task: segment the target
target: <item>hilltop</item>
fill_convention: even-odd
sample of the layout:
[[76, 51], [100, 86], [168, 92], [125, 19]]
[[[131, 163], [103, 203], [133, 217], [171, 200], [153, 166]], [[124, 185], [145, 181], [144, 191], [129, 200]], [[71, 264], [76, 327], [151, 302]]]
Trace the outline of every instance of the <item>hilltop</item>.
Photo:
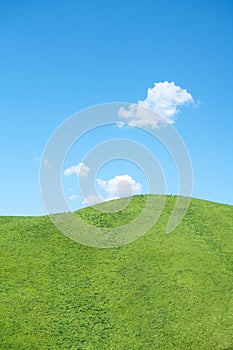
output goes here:
[[[193, 199], [186, 215], [182, 222], [171, 235], [165, 234], [165, 227], [176, 198], [168, 195], [163, 213], [158, 221], [150, 231], [139, 239], [130, 244], [120, 247], [108, 249], [98, 249], [85, 246], [71, 240], [60, 233], [47, 216], [35, 217], [0, 217], [0, 235], [1, 257], [0, 278], [1, 282], [0, 293], [1, 302], [0, 349], [30, 349], [131, 350], [154, 350], [233, 350], [233, 206]], [[136, 196], [124, 210], [115, 214], [99, 213], [94, 208], [87, 208], [77, 212], [78, 216], [95, 226], [113, 227], [129, 221], [139, 213], [145, 201], [145, 196]], [[113, 204], [109, 202], [100, 205], [107, 208]]]

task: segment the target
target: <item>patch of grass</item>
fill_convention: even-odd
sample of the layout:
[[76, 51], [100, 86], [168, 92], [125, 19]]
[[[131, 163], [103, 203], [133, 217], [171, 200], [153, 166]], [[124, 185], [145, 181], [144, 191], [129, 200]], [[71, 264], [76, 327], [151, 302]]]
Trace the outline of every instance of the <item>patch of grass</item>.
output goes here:
[[[0, 349], [27, 349], [130, 350], [148, 349], [175, 350], [229, 350], [233, 348], [233, 207], [194, 199], [183, 221], [171, 235], [165, 235], [165, 227], [176, 198], [168, 196], [164, 210], [159, 220], [149, 232], [138, 240], [122, 247], [111, 249], [97, 249], [83, 246], [62, 235], [54, 226], [48, 217], [0, 217], [0, 282], [1, 313], [0, 324]], [[81, 210], [77, 214], [94, 226], [115, 227], [129, 222], [144, 208], [145, 196], [136, 196], [124, 209], [113, 214], [99, 212], [92, 208]], [[114, 203], [105, 203], [106, 208]]]

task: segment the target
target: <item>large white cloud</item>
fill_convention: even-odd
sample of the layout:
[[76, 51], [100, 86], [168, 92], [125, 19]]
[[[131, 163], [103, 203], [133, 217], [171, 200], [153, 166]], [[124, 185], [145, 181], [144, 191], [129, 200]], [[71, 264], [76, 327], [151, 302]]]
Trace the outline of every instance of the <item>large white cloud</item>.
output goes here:
[[164, 81], [162, 82], [154, 83], [154, 87], [147, 89], [147, 95], [144, 101], [139, 100], [137, 104], [130, 105], [129, 109], [120, 108], [119, 112], [119, 116], [122, 120], [126, 120], [129, 125], [134, 126], [145, 126], [153, 128], [159, 127], [163, 124], [170, 124], [175, 122], [174, 118], [179, 111], [179, 107], [195, 102], [192, 96], [187, 90], [182, 88], [178, 86], [173, 82]]
[[141, 193], [142, 187], [140, 183], [135, 181], [130, 175], [126, 174], [118, 176], [106, 181], [101, 179], [97, 179], [97, 185], [100, 190], [104, 191], [105, 195], [106, 200], [130, 196], [130, 195], [137, 194]]
[[90, 168], [85, 165], [85, 164], [81, 162], [76, 165], [72, 166], [68, 168], [64, 171], [64, 175], [68, 176], [74, 173], [79, 176], [87, 177], [86, 176], [88, 175]]
[[92, 205], [103, 202], [111, 200], [130, 196], [136, 194], [140, 194], [142, 190], [142, 186], [141, 183], [137, 182], [128, 174], [116, 176], [109, 180], [96, 179], [97, 192], [102, 194], [101, 195], [97, 194], [88, 196], [83, 200], [83, 204], [88, 205]]

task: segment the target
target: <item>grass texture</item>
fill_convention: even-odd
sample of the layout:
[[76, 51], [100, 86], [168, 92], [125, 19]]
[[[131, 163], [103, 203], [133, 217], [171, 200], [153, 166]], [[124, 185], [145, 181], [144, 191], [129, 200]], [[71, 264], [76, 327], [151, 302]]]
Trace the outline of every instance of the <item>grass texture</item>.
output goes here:
[[[233, 350], [233, 206], [193, 199], [186, 215], [182, 222], [172, 234], [165, 234], [165, 227], [175, 202], [175, 196], [167, 196], [164, 210], [156, 224], [144, 236], [130, 244], [110, 249], [98, 249], [85, 246], [71, 240], [60, 233], [47, 216], [35, 217], [0, 217], [0, 349], [35, 350], [39, 349], [111, 350]], [[134, 196], [127, 207], [121, 211], [112, 214], [99, 212], [92, 208], [83, 209], [77, 212], [80, 217], [94, 226], [113, 227], [125, 224], [138, 215], [144, 206], [146, 196]], [[113, 203], [104, 203], [105, 208]]]

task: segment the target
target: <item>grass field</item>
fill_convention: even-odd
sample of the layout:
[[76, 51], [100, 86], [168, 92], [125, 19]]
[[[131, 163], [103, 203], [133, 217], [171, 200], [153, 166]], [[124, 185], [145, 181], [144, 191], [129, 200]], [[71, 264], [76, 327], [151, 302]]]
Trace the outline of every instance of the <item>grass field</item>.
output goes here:
[[[0, 349], [25, 349], [124, 350], [203, 350], [233, 350], [233, 207], [226, 205], [193, 199], [184, 220], [171, 235], [164, 234], [167, 221], [175, 201], [175, 197], [168, 196], [164, 210], [158, 222], [149, 232], [135, 242], [121, 247], [109, 249], [98, 249], [84, 246], [71, 240], [60, 233], [54, 226], [48, 217], [0, 217], [0, 245], [1, 249], [0, 284]], [[128, 207], [120, 213], [111, 214], [101, 214], [90, 208], [84, 209], [76, 213], [91, 224], [113, 227], [130, 220], [141, 211], [146, 197], [136, 195]]]

